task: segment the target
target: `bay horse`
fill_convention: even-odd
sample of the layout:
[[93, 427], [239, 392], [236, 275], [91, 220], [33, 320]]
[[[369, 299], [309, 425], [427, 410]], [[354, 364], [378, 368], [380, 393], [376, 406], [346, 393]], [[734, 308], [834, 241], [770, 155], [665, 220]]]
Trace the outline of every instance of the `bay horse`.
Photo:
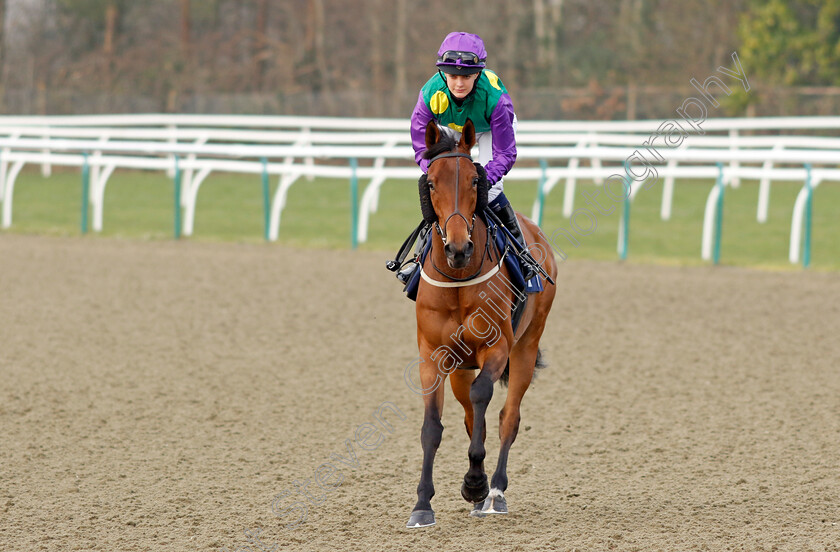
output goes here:
[[[515, 291], [501, 282], [508, 281], [508, 271], [482, 217], [487, 201], [487, 184], [483, 169], [473, 163], [470, 152], [476, 140], [474, 124], [468, 119], [457, 142], [431, 121], [425, 130], [426, 156], [429, 161], [426, 180], [420, 182], [421, 207], [427, 221], [433, 219], [432, 245], [423, 265], [416, 302], [417, 338], [420, 357], [419, 371], [425, 410], [421, 434], [423, 457], [420, 481], [417, 490], [418, 499], [407, 524], [411, 528], [435, 525], [431, 499], [435, 493], [432, 474], [435, 455], [441, 441], [443, 428], [441, 421], [444, 399], [444, 380], [449, 376], [453, 394], [464, 409], [464, 421], [470, 441], [468, 452], [469, 469], [465, 475], [461, 491], [463, 498], [474, 505], [472, 516], [508, 513], [504, 493], [508, 487], [507, 466], [508, 454], [519, 429], [521, 401], [532, 380], [539, 358], [539, 343], [556, 291], [555, 285], [545, 285], [543, 291], [531, 295], [514, 335], [510, 310]], [[485, 414], [493, 393], [494, 383], [506, 377], [508, 382], [507, 398], [501, 411], [499, 431], [501, 444], [496, 469], [489, 486], [484, 468], [486, 427]], [[538, 226], [522, 215], [518, 215], [523, 235], [530, 251], [554, 282], [557, 275], [557, 266], [550, 245]]]

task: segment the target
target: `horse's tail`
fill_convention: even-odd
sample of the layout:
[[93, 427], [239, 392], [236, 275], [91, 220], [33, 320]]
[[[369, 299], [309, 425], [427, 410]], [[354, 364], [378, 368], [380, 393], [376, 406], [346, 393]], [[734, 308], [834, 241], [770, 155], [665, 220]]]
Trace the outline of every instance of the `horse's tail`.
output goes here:
[[534, 379], [537, 375], [537, 372], [547, 367], [548, 365], [543, 358], [542, 354], [540, 349], [538, 349], [537, 355], [535, 363], [535, 368]]
[[[539, 348], [538, 350], [535, 362], [535, 369], [533, 379], [536, 379], [538, 371], [542, 370], [543, 368], [547, 367], [547, 363], [544, 361], [541, 350]], [[508, 361], [504, 371], [500, 378], [499, 382], [502, 386], [507, 387], [509, 379], [509, 367], [510, 363], [508, 359]]]

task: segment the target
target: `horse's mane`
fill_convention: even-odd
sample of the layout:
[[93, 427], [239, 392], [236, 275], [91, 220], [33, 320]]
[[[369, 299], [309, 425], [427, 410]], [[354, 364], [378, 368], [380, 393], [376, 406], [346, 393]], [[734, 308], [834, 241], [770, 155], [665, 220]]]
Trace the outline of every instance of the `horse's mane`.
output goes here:
[[456, 143], [454, 135], [450, 129], [446, 127], [439, 127], [441, 131], [441, 136], [439, 141], [428, 149], [426, 151], [423, 156], [427, 160], [431, 159], [441, 154], [454, 150], [456, 146]]

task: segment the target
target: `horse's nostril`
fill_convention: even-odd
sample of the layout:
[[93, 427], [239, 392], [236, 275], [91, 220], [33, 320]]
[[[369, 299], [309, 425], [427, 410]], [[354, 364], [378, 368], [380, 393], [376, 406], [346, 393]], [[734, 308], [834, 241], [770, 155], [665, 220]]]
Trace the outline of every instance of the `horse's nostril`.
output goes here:
[[462, 247], [458, 247], [451, 243], [445, 245], [444, 248], [445, 253], [448, 258], [462, 260], [471, 256], [474, 249], [474, 245], [470, 240]]

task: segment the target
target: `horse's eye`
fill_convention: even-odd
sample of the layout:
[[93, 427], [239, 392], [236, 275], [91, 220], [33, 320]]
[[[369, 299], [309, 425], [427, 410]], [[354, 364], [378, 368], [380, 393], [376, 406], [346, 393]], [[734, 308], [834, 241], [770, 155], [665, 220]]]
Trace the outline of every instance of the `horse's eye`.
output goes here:
[[433, 190], [434, 190], [434, 185], [432, 181], [427, 181], [427, 185], [428, 185], [430, 191]]
[[477, 188], [477, 185], [479, 181], [479, 179], [480, 178], [476, 177], [472, 180], [472, 186], [473, 188]]

